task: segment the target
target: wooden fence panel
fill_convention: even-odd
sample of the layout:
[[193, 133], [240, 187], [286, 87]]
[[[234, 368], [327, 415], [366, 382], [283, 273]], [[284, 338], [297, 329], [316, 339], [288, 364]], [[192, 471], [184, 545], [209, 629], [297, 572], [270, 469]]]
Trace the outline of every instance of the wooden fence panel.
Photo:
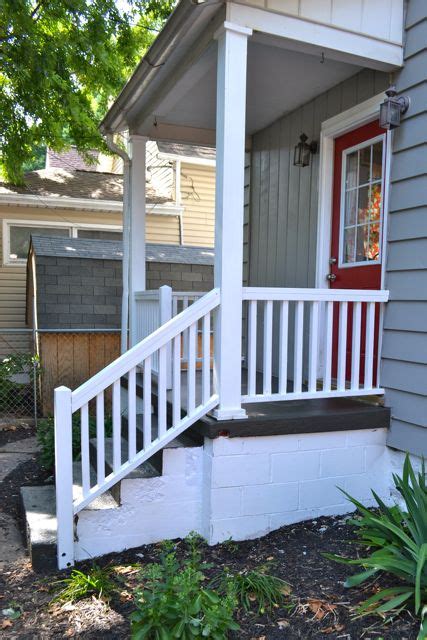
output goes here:
[[40, 333], [41, 391], [41, 410], [43, 416], [53, 415], [53, 392], [56, 387], [64, 385], [73, 390], [107, 365], [120, 355], [120, 334], [108, 332], [88, 332], [82, 333]]

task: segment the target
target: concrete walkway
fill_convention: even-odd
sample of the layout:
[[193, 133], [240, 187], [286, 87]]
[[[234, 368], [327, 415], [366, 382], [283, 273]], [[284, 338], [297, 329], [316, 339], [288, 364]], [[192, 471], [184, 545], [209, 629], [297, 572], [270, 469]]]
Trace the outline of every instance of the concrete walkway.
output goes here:
[[[13, 517], [6, 513], [0, 512], [0, 572], [8, 564], [25, 557], [25, 550], [21, 534]], [[35, 436], [24, 439], [3, 445], [0, 449], [0, 483], [4, 480], [16, 467], [30, 459], [36, 453], [38, 448]]]

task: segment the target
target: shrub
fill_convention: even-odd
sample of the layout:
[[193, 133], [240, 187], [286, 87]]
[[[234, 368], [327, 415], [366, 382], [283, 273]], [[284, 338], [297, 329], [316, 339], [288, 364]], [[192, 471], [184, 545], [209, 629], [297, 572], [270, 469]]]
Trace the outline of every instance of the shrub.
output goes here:
[[[55, 454], [54, 447], [55, 443], [54, 432], [54, 421], [53, 417], [38, 419], [37, 430], [37, 440], [40, 446], [40, 461], [42, 466], [49, 471], [54, 470], [55, 460]], [[72, 435], [73, 459], [77, 461], [80, 457], [81, 449], [80, 416], [80, 412], [73, 414], [72, 421]], [[89, 416], [89, 438], [96, 437], [96, 420], [93, 416]], [[104, 427], [106, 437], [110, 437], [112, 433], [112, 421], [111, 416], [106, 416]]]
[[402, 497], [405, 506], [403, 510], [397, 505], [388, 508], [373, 490], [372, 493], [379, 507], [374, 511], [367, 510], [359, 501], [346, 494], [348, 498], [356, 507], [361, 517], [349, 521], [357, 528], [357, 541], [367, 548], [369, 553], [365, 557], [352, 559], [326, 554], [331, 559], [350, 565], [362, 566], [364, 571], [348, 578], [345, 584], [348, 588], [359, 585], [375, 576], [385, 575], [396, 579], [395, 585], [380, 590], [362, 604], [357, 612], [361, 615], [372, 613], [384, 614], [391, 611], [399, 611], [410, 606], [421, 619], [421, 628], [419, 640], [427, 638], [427, 494], [424, 461], [420, 472], [415, 474], [408, 455], [404, 464], [402, 477], [393, 474], [395, 487]]
[[[34, 376], [40, 373], [38, 358], [29, 354], [12, 354], [0, 360], [0, 410], [4, 412], [16, 411], [23, 407], [27, 408], [32, 405], [33, 401], [32, 396], [33, 392], [32, 383]], [[28, 382], [19, 382], [13, 378], [22, 374], [28, 376]]]
[[239, 625], [232, 619], [237, 603], [234, 592], [231, 588], [222, 596], [213, 589], [205, 585], [206, 577], [203, 571], [208, 567], [201, 562], [197, 544], [193, 539], [190, 543], [190, 556], [188, 560], [179, 561], [170, 544], [165, 546], [159, 562], [151, 565], [140, 573], [144, 586], [136, 591], [136, 610], [131, 616], [131, 635], [134, 640], [170, 640], [177, 638], [184, 640], [192, 640], [196, 638], [210, 638], [214, 640], [225, 640], [230, 630], [239, 630]]

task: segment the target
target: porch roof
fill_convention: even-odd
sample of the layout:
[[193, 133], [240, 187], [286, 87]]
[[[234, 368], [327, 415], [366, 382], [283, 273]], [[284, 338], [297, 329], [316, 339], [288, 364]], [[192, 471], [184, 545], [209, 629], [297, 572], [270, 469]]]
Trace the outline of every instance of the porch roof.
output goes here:
[[[281, 16], [266, 9], [254, 9], [252, 1], [195, 4], [181, 0], [150, 49], [101, 123], [103, 133], [129, 129], [131, 133], [144, 135], [153, 139], [213, 145], [215, 141], [216, 96], [216, 33], [223, 21], [242, 19], [242, 24], [254, 29], [248, 44], [247, 132], [249, 136], [267, 126], [277, 119], [366, 67], [385, 70], [399, 65], [399, 43], [392, 43], [347, 29], [340, 30], [336, 25], [319, 25], [315, 28], [303, 15], [294, 19], [304, 28], [311, 24], [313, 37], [310, 42], [310, 32], [300, 37], [267, 25], [268, 18], [279, 24]], [[366, 49], [346, 45], [353, 37], [367, 40]], [[324, 42], [315, 37], [324, 27], [331, 31], [323, 34]], [[382, 46], [392, 48], [389, 53], [382, 51]], [[397, 63], [386, 62], [387, 55]], [[374, 46], [368, 47], [370, 39], [375, 42]]]

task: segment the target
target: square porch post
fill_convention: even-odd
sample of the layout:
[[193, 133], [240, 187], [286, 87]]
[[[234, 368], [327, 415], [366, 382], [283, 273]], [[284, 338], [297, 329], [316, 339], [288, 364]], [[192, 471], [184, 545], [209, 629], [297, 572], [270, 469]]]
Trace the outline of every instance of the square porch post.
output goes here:
[[219, 405], [214, 415], [220, 420], [246, 418], [246, 412], [241, 406], [242, 330], [243, 233], [244, 203], [244, 175], [247, 49], [247, 38], [252, 34], [252, 30], [226, 22], [215, 35], [218, 43], [216, 137], [216, 174], [215, 255], [214, 284], [221, 292], [221, 301], [216, 320], [214, 363]]
[[136, 313], [135, 292], [146, 290], [146, 160], [146, 147], [147, 137], [131, 134], [129, 138], [129, 147], [131, 160], [130, 171], [130, 207], [128, 244], [129, 250], [129, 327], [130, 345], [133, 346], [137, 342], [135, 311]]

